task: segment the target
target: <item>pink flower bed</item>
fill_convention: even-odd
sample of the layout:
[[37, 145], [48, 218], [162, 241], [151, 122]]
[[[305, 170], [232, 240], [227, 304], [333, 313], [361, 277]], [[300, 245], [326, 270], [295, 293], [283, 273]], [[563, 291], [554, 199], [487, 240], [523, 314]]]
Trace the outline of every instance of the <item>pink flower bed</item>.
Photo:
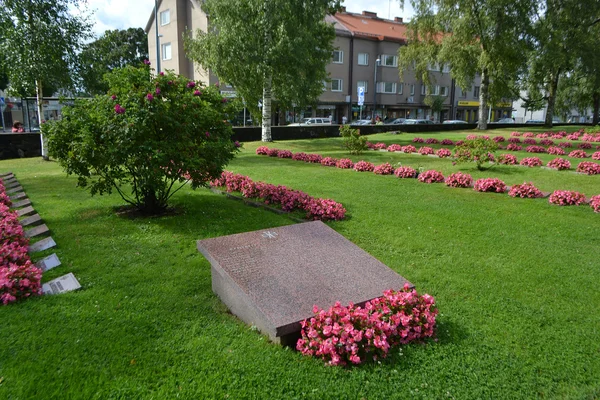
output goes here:
[[473, 182], [471, 175], [460, 172], [449, 175], [445, 180], [445, 184], [450, 187], [459, 188], [467, 188], [472, 186]]
[[342, 169], [351, 169], [354, 167], [354, 163], [349, 159], [341, 159], [336, 162], [336, 167]]
[[395, 169], [394, 174], [399, 178], [413, 178], [416, 176], [417, 172], [416, 170], [410, 167], [400, 167]]
[[398, 144], [393, 144], [389, 146], [388, 146], [387, 150], [390, 152], [398, 152], [402, 151], [402, 146]]
[[412, 145], [402, 146], [402, 151], [405, 153], [412, 153], [416, 152], [416, 147]]
[[498, 162], [499, 164], [510, 165], [516, 165], [518, 162], [517, 157], [511, 154], [502, 154], [498, 156]]
[[526, 132], [522, 134], [523, 137], [528, 138], [533, 138], [534, 136], [535, 135], [531, 132]]
[[509, 144], [510, 143], [519, 144], [521, 143], [521, 139], [517, 137], [512, 137], [508, 139]]
[[529, 145], [537, 145], [537, 141], [536, 140], [531, 138], [528, 138], [523, 140], [523, 143]]
[[559, 145], [557, 146], [564, 148], [572, 148], [572, 144], [569, 142], [561, 142], [557, 144]]
[[256, 154], [259, 155], [268, 155], [269, 148], [265, 146], [259, 146], [256, 150]]
[[571, 168], [571, 164], [568, 160], [561, 158], [555, 158], [547, 163], [547, 167], [559, 170], [566, 170]]
[[570, 152], [568, 156], [574, 158], [586, 158], [588, 157], [587, 153], [583, 150], [574, 150]]
[[582, 143], [578, 144], [578, 148], [581, 149], [591, 149], [593, 144], [585, 142], [587, 143]]
[[579, 140], [579, 135], [576, 133], [572, 133], [574, 134], [567, 135], [566, 138], [568, 140], [573, 140], [571, 141], [578, 140]]
[[424, 143], [424, 139], [419, 137], [414, 137], [416, 138], [413, 138], [412, 142], [415, 143]]
[[526, 166], [529, 167], [537, 167], [542, 165], [542, 162], [540, 158], [536, 157], [529, 157], [527, 158], [523, 158], [520, 163], [520, 165]]
[[580, 173], [583, 173], [589, 175], [595, 175], [600, 174], [600, 164], [599, 164], [592, 162], [582, 162], [578, 164], [576, 171]]
[[320, 163], [322, 159], [322, 156], [318, 154], [309, 154], [307, 155], [307, 159], [306, 161], [310, 163]]
[[354, 165], [354, 169], [355, 171], [364, 172], [372, 172], [374, 169], [374, 164], [370, 162], [364, 161], [361, 160]]
[[335, 167], [338, 161], [337, 159], [330, 157], [325, 157], [320, 161], [321, 165]]
[[442, 173], [438, 171], [434, 170], [429, 170], [422, 173], [418, 175], [418, 180], [424, 183], [429, 183], [427, 184], [436, 183], [440, 183], [444, 182], [444, 177]]
[[507, 145], [506, 149], [510, 151], [518, 151], [522, 150], [522, 146], [512, 143], [508, 145]]
[[450, 157], [452, 156], [452, 152], [448, 149], [442, 148], [438, 150], [437, 149], [436, 155], [441, 158], [445, 158]]
[[467, 135], [465, 139], [466, 140], [474, 140], [478, 138], [478, 136], [477, 135], [469, 134], [471, 135]]
[[419, 154], [424, 155], [433, 155], [434, 153], [434, 152], [433, 148], [425, 146], [422, 146], [418, 151]]
[[505, 142], [507, 140], [502, 136], [496, 136], [492, 138], [494, 139], [493, 140], [497, 143]]
[[493, 192], [502, 193], [506, 190], [506, 186], [504, 182], [497, 178], [482, 178], [475, 181], [474, 188], [475, 191], [484, 192]]
[[292, 158], [293, 154], [291, 151], [287, 150], [280, 150], [277, 155], [277, 157], [282, 158]]
[[279, 149], [268, 149], [267, 154], [270, 157], [277, 157], [279, 153]]
[[374, 167], [373, 173], [377, 174], [382, 175], [390, 175], [394, 173], [394, 169], [389, 163], [385, 163], [380, 165]]
[[515, 185], [510, 188], [508, 195], [512, 197], [529, 198], [539, 198], [544, 196], [541, 191], [533, 185], [530, 181], [529, 183], [524, 183], [520, 185]]
[[574, 191], [565, 191], [557, 190], [552, 193], [549, 198], [549, 203], [554, 204], [561, 206], [576, 205], [580, 205], [585, 203], [585, 196], [581, 193]]
[[428, 144], [438, 144], [439, 142], [439, 140], [435, 138], [429, 138], [425, 140], [425, 143]]
[[383, 150], [387, 148], [387, 145], [384, 143], [380, 142], [373, 145], [373, 149], [378, 150]]
[[595, 195], [597, 196], [593, 196], [590, 200], [590, 205], [594, 211], [596, 213], [600, 213], [600, 195]]
[[422, 296], [406, 285], [401, 291], [386, 290], [383, 296], [367, 302], [363, 308], [350, 303], [346, 308], [338, 302], [327, 310], [319, 309], [316, 305], [313, 309], [315, 316], [302, 322], [301, 336], [295, 348], [304, 355], [317, 357], [332, 365], [360, 364], [370, 358], [374, 360], [385, 358], [391, 346], [423, 340], [434, 335], [437, 312], [434, 298], [426, 294]]
[[536, 137], [542, 139], [547, 138], [550, 136], [546, 133], [540, 133], [536, 135]]
[[302, 152], [298, 152], [293, 154], [292, 159], [298, 161], [302, 161], [307, 162], [308, 160], [308, 156], [307, 154]]
[[592, 159], [596, 160], [600, 160], [600, 151], [598, 152], [594, 152], [591, 157]]
[[458, 140], [460, 141], [455, 142], [455, 146], [460, 146], [464, 144], [464, 141], [462, 140]]
[[548, 147], [547, 152], [548, 154], [555, 155], [565, 155], [566, 153], [562, 148], [558, 147]]
[[521, 136], [521, 133], [516, 131], [512, 131], [514, 132], [511, 132], [510, 136], [513, 137], [517, 137]]
[[546, 146], [550, 146], [554, 145], [554, 141], [549, 139], [544, 139], [540, 141], [540, 144]]
[[442, 145], [454, 145], [454, 142], [452, 140], [448, 139], [443, 139], [441, 142]]

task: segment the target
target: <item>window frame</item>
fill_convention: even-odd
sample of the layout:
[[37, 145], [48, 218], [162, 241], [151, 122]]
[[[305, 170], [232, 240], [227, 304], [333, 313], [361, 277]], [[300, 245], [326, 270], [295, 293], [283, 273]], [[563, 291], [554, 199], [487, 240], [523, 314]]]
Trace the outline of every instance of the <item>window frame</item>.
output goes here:
[[480, 86], [474, 86], [473, 94], [475, 98], [479, 98], [480, 92]]
[[[362, 86], [363, 87], [364, 87], [364, 93], [368, 93], [368, 81], [357, 81], [357, 88]], [[362, 85], [359, 83], [364, 83], [364, 86]]]
[[[169, 43], [161, 43], [161, 60], [163, 61], [167, 61], [172, 59], [172, 47], [171, 42], [167, 42]], [[169, 56], [167, 59], [166, 55], [167, 51], [166, 53], [167, 46], [169, 50]]]
[[[397, 67], [398, 65], [398, 56], [396, 55], [383, 54], [379, 56], [380, 60], [380, 64], [379, 65], [386, 67]], [[389, 65], [385, 62], [390, 58], [392, 58], [392, 65]]]
[[[167, 9], [160, 12], [159, 15], [160, 26], [164, 26], [170, 24], [170, 9]], [[167, 22], [163, 22], [163, 15], [169, 16]]]
[[[378, 82], [377, 93], [386, 94], [396, 94], [397, 86], [396, 88], [397, 83], [395, 82]], [[386, 85], [388, 85], [388, 84], [392, 85], [391, 89], [390, 91], [386, 91]]]
[[[331, 79], [331, 91], [334, 92], [342, 92], [343, 90], [343, 79], [342, 79], [334, 78], [336, 79]], [[339, 86], [338, 89], [334, 89], [333, 86], [333, 82], [336, 81], [337, 81]]]
[[[369, 64], [369, 53], [358, 53], [357, 60], [357, 65], [364, 66], [368, 66]], [[360, 60], [361, 54], [366, 60], [366, 62], [365, 63], [361, 63]]]
[[[332, 63], [337, 64], [343, 64], [343, 59], [344, 57], [343, 50], [333, 50], [332, 57]], [[333, 55], [337, 53], [339, 55], [338, 59], [340, 60], [336, 61], [334, 56]]]

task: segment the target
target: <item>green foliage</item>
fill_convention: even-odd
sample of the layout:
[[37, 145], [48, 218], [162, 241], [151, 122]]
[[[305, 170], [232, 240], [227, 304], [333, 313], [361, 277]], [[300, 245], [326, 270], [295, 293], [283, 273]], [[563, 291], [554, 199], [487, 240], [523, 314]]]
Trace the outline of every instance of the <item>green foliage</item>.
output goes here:
[[102, 78], [105, 74], [117, 68], [121, 68], [128, 65], [137, 66], [141, 66], [144, 60], [148, 58], [148, 44], [146, 32], [141, 28], [130, 28], [125, 30], [107, 30], [101, 37], [94, 41], [85, 45], [79, 57], [78, 70], [81, 81], [86, 93], [91, 95], [100, 94], [105, 94], [108, 90], [108, 82]]
[[424, 103], [431, 108], [431, 110], [435, 113], [439, 113], [442, 111], [444, 102], [445, 102], [446, 98], [445, 96], [431, 95], [427, 95], [424, 100]]
[[495, 152], [498, 148], [498, 144], [492, 140], [480, 137], [470, 140], [465, 140], [463, 144], [455, 147], [455, 159], [457, 163], [470, 163], [475, 162], [478, 170], [482, 170], [489, 169], [483, 166], [496, 159], [495, 158]]
[[367, 149], [367, 144], [366, 146], [367, 138], [360, 135], [359, 129], [354, 129], [349, 125], [340, 125], [340, 134], [343, 138], [344, 147], [348, 150], [350, 154], [354, 154], [356, 155], [360, 154]]
[[[92, 195], [110, 193], [115, 188], [124, 200], [146, 213], [157, 213], [165, 208], [170, 197], [189, 180], [194, 188], [203, 185], [218, 176], [237, 151], [236, 145], [231, 140], [232, 130], [226, 120], [235, 107], [221, 96], [215, 88], [207, 88], [184, 77], [168, 73], [151, 78], [149, 67], [125, 67], [106, 76], [110, 87], [109, 94], [97, 96], [91, 100], [78, 100], [74, 106], [63, 109], [63, 120], [50, 122], [43, 128], [48, 135], [50, 154], [56, 157], [67, 173], [78, 175], [78, 186], [89, 187]], [[125, 185], [130, 185], [131, 195], [127, 195]]]

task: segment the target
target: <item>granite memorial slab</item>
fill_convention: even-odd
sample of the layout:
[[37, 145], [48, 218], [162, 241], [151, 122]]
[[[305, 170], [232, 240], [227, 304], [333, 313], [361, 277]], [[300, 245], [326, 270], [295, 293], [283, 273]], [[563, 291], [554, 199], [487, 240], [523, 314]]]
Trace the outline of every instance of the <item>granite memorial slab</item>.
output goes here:
[[18, 185], [16, 186], [6, 190], [6, 193], [9, 194], [15, 193], [23, 190], [22, 186]]
[[21, 186], [19, 182], [15, 181], [8, 184], [4, 184], [5, 189], [12, 189]]
[[46, 250], [55, 246], [56, 246], [56, 244], [52, 237], [47, 237], [29, 246], [28, 252], [30, 253], [34, 253], [40, 251]]
[[72, 273], [70, 273], [50, 281], [42, 285], [42, 290], [43, 294], [58, 294], [67, 292], [79, 289], [81, 286], [80, 284]]
[[29, 206], [18, 210], [17, 211], [17, 216], [19, 217], [34, 213], [35, 211], [33, 207]]
[[8, 186], [14, 186], [15, 184], [19, 184], [17, 180], [14, 178], [10, 178], [12, 179], [3, 180], [3, 186], [7, 187]]
[[346, 305], [350, 302], [361, 304], [380, 296], [388, 289], [401, 289], [408, 281], [319, 220], [293, 225], [197, 241], [198, 250], [211, 262], [212, 289], [235, 315], [247, 323], [255, 326], [270, 337], [272, 341], [284, 344], [293, 344], [299, 335], [301, 321], [313, 315], [313, 305], [329, 309], [337, 300]]
[[40, 215], [38, 214], [34, 214], [34, 215], [27, 217], [20, 221], [21, 226], [25, 227], [28, 226], [34, 225], [40, 223], [42, 220]]
[[8, 197], [12, 200], [18, 200], [26, 198], [26, 194], [24, 192], [21, 192], [14, 194], [11, 196]]
[[0, 175], [0, 179], [4, 180], [8, 180], [9, 179], [14, 178], [14, 174], [12, 173], [7, 173], [5, 174], [1, 176]]
[[43, 224], [30, 229], [24, 231], [24, 236], [28, 238], [30, 238], [44, 234], [49, 232], [49, 228], [44, 224]]
[[43, 272], [45, 272], [62, 264], [55, 253], [54, 253], [49, 256], [48, 256], [41, 260], [35, 263], [36, 267], [40, 268]]
[[29, 199], [26, 199], [22, 200], [15, 202], [12, 203], [12, 208], [18, 208], [30, 205], [32, 204], [30, 200]]
[[0, 178], [2, 178], [9, 175], [12, 175], [12, 172], [2, 172], [4, 173], [0, 173]]

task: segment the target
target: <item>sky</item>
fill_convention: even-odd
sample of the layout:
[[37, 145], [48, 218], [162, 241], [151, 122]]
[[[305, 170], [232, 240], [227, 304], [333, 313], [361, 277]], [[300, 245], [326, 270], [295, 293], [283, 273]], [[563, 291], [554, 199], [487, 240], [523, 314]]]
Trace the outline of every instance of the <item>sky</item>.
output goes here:
[[[93, 11], [92, 20], [94, 24], [94, 33], [98, 36], [110, 29], [126, 29], [132, 27], [145, 27], [154, 6], [154, 0], [87, 0], [88, 8]], [[379, 17], [392, 19], [395, 17], [402, 17], [407, 21], [412, 15], [412, 9], [406, 0], [406, 11], [401, 10], [399, 0], [346, 0], [342, 3], [346, 8], [348, 12], [359, 13], [365, 10], [376, 12]]]

